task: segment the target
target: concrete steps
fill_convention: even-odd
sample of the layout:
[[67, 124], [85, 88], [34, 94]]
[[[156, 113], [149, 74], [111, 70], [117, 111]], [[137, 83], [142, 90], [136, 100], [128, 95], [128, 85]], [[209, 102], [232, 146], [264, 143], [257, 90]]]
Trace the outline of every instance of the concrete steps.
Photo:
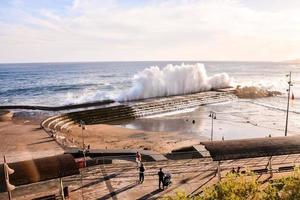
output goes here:
[[237, 98], [236, 96], [229, 92], [225, 92], [209, 91], [211, 92], [206, 92], [187, 95], [181, 96], [175, 96], [144, 100], [146, 101], [139, 101], [127, 103], [122, 104], [113, 106], [94, 109], [90, 109], [86, 110], [67, 113], [51, 117], [43, 121], [42, 126], [45, 128], [53, 129], [61, 131], [68, 131], [70, 127], [80, 123], [80, 120], [82, 120], [87, 124], [97, 124], [120, 120], [138, 118], [147, 116], [160, 114], [168, 112], [173, 112], [196, 107], [208, 104], [229, 101], [233, 100]]

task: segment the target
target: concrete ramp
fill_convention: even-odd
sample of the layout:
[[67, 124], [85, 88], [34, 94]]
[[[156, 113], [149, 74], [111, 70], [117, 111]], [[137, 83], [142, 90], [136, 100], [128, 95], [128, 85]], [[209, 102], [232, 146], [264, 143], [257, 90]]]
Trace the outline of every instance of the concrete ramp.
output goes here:
[[190, 159], [199, 158], [210, 157], [210, 155], [208, 151], [206, 150], [204, 146], [199, 144], [200, 145], [196, 145], [185, 147], [178, 149], [174, 150], [170, 153], [165, 156], [169, 159], [175, 160], [184, 159]]
[[[137, 150], [142, 156], [142, 162], [156, 161], [160, 161], [167, 160], [167, 158], [162, 154], [156, 152], [144, 150], [128, 149], [91, 149], [90, 151], [86, 153], [86, 156], [88, 156], [95, 159], [100, 159], [102, 158], [108, 160], [124, 160], [135, 161], [136, 154]], [[74, 149], [67, 149], [66, 152], [71, 154], [75, 157], [82, 157], [83, 155], [82, 150], [81, 150], [77, 148], [72, 148]]]
[[199, 152], [202, 156], [203, 157], [210, 157], [211, 156], [209, 152], [210, 151], [207, 151], [204, 145], [198, 144], [200, 145], [195, 145], [193, 146], [195, 150]]

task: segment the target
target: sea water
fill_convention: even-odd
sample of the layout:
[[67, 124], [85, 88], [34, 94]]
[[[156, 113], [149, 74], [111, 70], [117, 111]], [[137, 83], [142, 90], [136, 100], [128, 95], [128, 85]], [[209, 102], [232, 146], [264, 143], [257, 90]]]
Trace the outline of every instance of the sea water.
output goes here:
[[[110, 99], [139, 98], [154, 97], [157, 92], [157, 96], [164, 96], [176, 94], [177, 90], [181, 93], [186, 90], [186, 93], [192, 92], [196, 92], [197, 88], [206, 87], [204, 77], [193, 77], [197, 73], [202, 76], [202, 72], [195, 72], [195, 67], [191, 69], [184, 69], [180, 68], [183, 63], [186, 65], [197, 65], [197, 63], [202, 63], [209, 79], [217, 74], [222, 75], [218, 80], [222, 80], [220, 84], [226, 86], [228, 85], [228, 80], [223, 80], [229, 78], [221, 74], [226, 72], [234, 84], [263, 87], [272, 90], [277, 90], [283, 92], [287, 89], [287, 78], [285, 75], [292, 71], [292, 77], [294, 84], [292, 90], [297, 98], [299, 93], [300, 83], [300, 65], [283, 63], [265, 62], [205, 62], [197, 61], [193, 62], [181, 61], [166, 61], [164, 62], [102, 62], [80, 63], [37, 63], [15, 64], [0, 64], [0, 105], [16, 105], [20, 104], [41, 105], [63, 105], [80, 103]], [[189, 88], [178, 89], [174, 88], [184, 85]], [[125, 98], [126, 92], [136, 93], [130, 95]], [[167, 69], [163, 69], [170, 64], [173, 65]], [[164, 88], [160, 91], [156, 91], [159, 87]], [[134, 82], [141, 81], [137, 84]]]
[[[241, 100], [224, 104], [218, 104], [201, 107], [191, 112], [159, 117], [129, 121], [121, 123], [123, 127], [141, 129], [151, 131], [177, 131], [184, 134], [203, 135], [210, 138], [211, 128], [211, 122], [207, 115], [211, 111], [217, 112], [214, 135], [215, 139], [227, 138], [225, 139], [246, 138], [271, 135], [276, 136], [284, 134], [287, 99], [288, 77], [286, 76], [291, 70], [293, 85], [291, 91], [295, 97], [290, 106], [289, 134], [300, 134], [300, 127], [297, 123], [300, 119], [300, 75], [300, 65], [296, 64], [269, 62], [238, 62], [166, 61], [164, 62], [98, 62], [76, 63], [37, 63], [15, 64], [0, 64], [0, 105], [44, 105], [53, 106], [73, 104], [111, 99], [118, 101], [124, 101], [128, 100], [187, 93], [207, 90], [230, 85], [253, 86], [283, 92], [282, 96], [250, 100]], [[194, 119], [196, 123], [190, 123]]]

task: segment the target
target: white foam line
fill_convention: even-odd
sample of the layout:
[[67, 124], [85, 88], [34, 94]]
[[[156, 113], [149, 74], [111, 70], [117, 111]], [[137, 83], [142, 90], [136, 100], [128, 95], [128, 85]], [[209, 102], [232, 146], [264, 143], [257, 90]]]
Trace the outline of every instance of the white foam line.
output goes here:
[[157, 114], [152, 115], [143, 117], [140, 118], [153, 118], [167, 116], [179, 114], [192, 112], [196, 110], [199, 106], [191, 108], [190, 108], [174, 111], [168, 112]]
[[[242, 101], [239, 102], [253, 103], [251, 104], [262, 106], [267, 108], [281, 111], [286, 112], [286, 108], [283, 108], [270, 105], [263, 103], [262, 103], [246, 100]], [[300, 114], [300, 113], [299, 111], [295, 111], [291, 110], [289, 112], [297, 114]]]

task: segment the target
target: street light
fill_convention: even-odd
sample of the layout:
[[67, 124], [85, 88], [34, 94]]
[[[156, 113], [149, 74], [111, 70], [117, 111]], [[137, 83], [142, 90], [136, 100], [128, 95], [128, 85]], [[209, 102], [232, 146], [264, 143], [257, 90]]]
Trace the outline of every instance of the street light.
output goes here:
[[82, 120], [80, 120], [80, 123], [79, 127], [81, 127], [82, 142], [82, 148], [84, 159], [84, 167], [86, 167], [86, 163], [85, 152], [85, 146], [84, 139], [83, 130], [85, 130], [85, 122]]
[[4, 156], [3, 155], [4, 161], [3, 167], [4, 171], [4, 176], [7, 190], [8, 194], [8, 199], [11, 200], [12, 200], [12, 198], [11, 191], [15, 189], [15, 186], [10, 183], [9, 175], [13, 174], [14, 172], [14, 170], [9, 167], [6, 161], [6, 157]]
[[293, 87], [291, 80], [291, 71], [287, 76], [286, 74], [287, 78], [288, 76], [289, 78], [288, 82], [289, 86], [287, 90], [288, 94], [287, 108], [286, 115], [286, 119], [285, 132], [285, 136], [287, 136], [288, 122], [289, 109], [290, 93], [290, 89], [292, 85]]
[[216, 113], [212, 111], [211, 110], [209, 116], [212, 120], [211, 127], [211, 141], [213, 141], [213, 120], [216, 119]]

